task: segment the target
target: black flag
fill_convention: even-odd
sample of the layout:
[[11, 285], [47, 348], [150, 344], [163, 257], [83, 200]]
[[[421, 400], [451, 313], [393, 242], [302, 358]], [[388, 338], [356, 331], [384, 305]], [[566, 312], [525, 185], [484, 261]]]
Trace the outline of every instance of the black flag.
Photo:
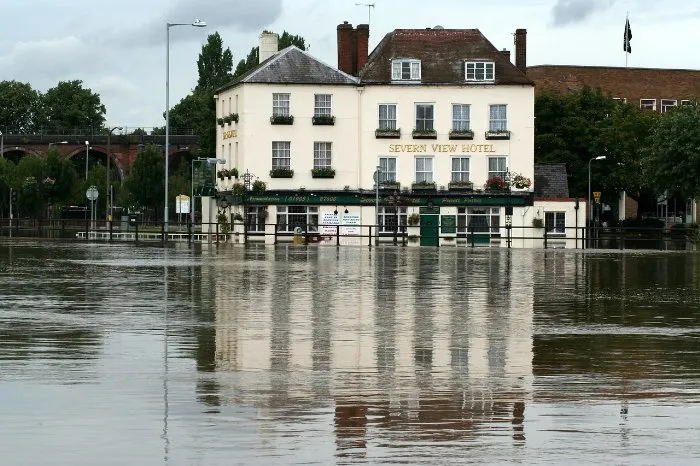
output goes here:
[[630, 42], [632, 38], [632, 34], [631, 29], [629, 22], [627, 18], [625, 26], [624, 37], [623, 50], [628, 53], [631, 53], [631, 46]]

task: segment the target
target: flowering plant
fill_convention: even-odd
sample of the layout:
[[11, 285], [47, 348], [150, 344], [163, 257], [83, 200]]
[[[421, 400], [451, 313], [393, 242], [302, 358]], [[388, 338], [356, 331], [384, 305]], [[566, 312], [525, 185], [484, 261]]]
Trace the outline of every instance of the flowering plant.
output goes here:
[[499, 176], [493, 176], [486, 181], [485, 185], [485, 189], [500, 190], [506, 189], [507, 185], [505, 181]]
[[516, 174], [512, 177], [511, 181], [513, 186], [518, 189], [524, 189], [529, 188], [532, 184], [532, 182], [530, 178], [528, 178], [521, 174]]

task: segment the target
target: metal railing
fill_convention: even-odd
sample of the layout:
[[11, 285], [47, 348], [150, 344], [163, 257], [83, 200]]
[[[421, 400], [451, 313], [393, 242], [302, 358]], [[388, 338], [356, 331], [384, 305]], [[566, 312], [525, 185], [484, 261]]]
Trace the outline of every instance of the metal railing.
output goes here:
[[[336, 245], [350, 244], [371, 246], [386, 245], [408, 246], [417, 245], [478, 247], [483, 246], [530, 248], [621, 249], [697, 250], [698, 238], [684, 235], [673, 235], [663, 228], [618, 227], [612, 228], [568, 227], [557, 232], [549, 232], [542, 228], [527, 226], [499, 227], [498, 233], [484, 232], [483, 228], [461, 227], [456, 233], [444, 234], [438, 229], [426, 234], [420, 234], [420, 226], [401, 226], [391, 231], [381, 230], [378, 235], [376, 223], [349, 226], [325, 225], [308, 225], [299, 233], [279, 231], [276, 224], [265, 224], [265, 231], [252, 230], [245, 222], [235, 222], [227, 229], [218, 223], [206, 223], [200, 224], [171, 222], [168, 233], [164, 233], [164, 225], [160, 222], [147, 223], [128, 221], [53, 220], [0, 218], [0, 238], [35, 238], [84, 241], [179, 242], [243, 243], [266, 242], [269, 237], [272, 244], [291, 242], [306, 244], [330, 243]], [[343, 229], [350, 227], [356, 230], [351, 234], [345, 233]]]

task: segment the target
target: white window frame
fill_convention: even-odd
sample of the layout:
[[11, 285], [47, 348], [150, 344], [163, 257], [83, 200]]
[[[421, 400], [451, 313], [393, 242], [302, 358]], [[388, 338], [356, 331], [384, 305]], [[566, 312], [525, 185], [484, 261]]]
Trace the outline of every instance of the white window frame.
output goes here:
[[377, 162], [377, 166], [379, 166], [381, 171], [381, 175], [380, 182], [397, 182], [397, 172], [398, 162], [396, 157], [379, 157]]
[[544, 213], [545, 223], [545, 232], [550, 236], [558, 235], [557, 236], [566, 236], [566, 212], [562, 211], [551, 211]]
[[640, 99], [640, 109], [656, 111], [656, 99]]
[[396, 59], [392, 61], [391, 68], [392, 81], [421, 81], [421, 64], [420, 60], [412, 59]]
[[406, 230], [407, 222], [407, 208], [400, 206], [393, 207], [391, 206], [380, 206], [378, 212], [378, 216], [379, 234], [393, 234], [395, 231], [401, 233]]
[[661, 113], [664, 113], [671, 109], [676, 107], [678, 105], [678, 101], [675, 99], [661, 99], [660, 102], [661, 109]]
[[325, 116], [332, 116], [332, 94], [314, 94], [314, 117]]
[[246, 228], [249, 233], [260, 233], [265, 231], [266, 215], [266, 206], [246, 206], [245, 211]]
[[471, 106], [470, 104], [452, 104], [452, 130], [459, 131], [464, 131], [472, 129], [470, 123]]
[[505, 180], [505, 176], [508, 171], [508, 156], [489, 156], [487, 162], [487, 167], [488, 171], [487, 176], [487, 180], [495, 176], [498, 176]]
[[465, 72], [465, 81], [470, 82], [495, 82], [495, 65], [493, 61], [466, 61], [464, 70]]
[[272, 169], [277, 169], [282, 168], [291, 169], [291, 141], [272, 141]]
[[680, 104], [681, 106], [690, 105], [692, 104], [692, 101], [688, 99], [682, 99], [680, 102]]
[[503, 131], [507, 131], [508, 127], [507, 112], [507, 104], [489, 104], [489, 131], [495, 131], [493, 132]]
[[[383, 130], [397, 130], [397, 104], [389, 103], [383, 104], [378, 104], [378, 129]], [[382, 119], [382, 111], [383, 107], [385, 109], [386, 113]], [[389, 111], [393, 109], [393, 117], [392, 119], [391, 111]]]
[[457, 210], [457, 236], [468, 238], [472, 230], [475, 235], [488, 235], [491, 237], [500, 237], [501, 213], [500, 207], [480, 206], [478, 207], [459, 207]]
[[290, 116], [290, 93], [273, 93], [273, 116]]
[[318, 206], [295, 206], [277, 206], [276, 225], [276, 231], [282, 233], [293, 233], [296, 226], [300, 227], [306, 233], [308, 225], [308, 232], [313, 233], [318, 232], [318, 221], [319, 217], [318, 210]]
[[470, 157], [456, 156], [451, 158], [451, 181], [470, 181], [470, 168], [471, 162]]
[[327, 142], [320, 141], [318, 142], [314, 142], [314, 151], [313, 168], [328, 168], [332, 167], [332, 142]]
[[415, 176], [415, 183], [425, 182], [430, 183], [434, 182], [434, 156], [420, 156], [414, 158]]
[[627, 99], [625, 98], [617, 97], [613, 97], [613, 100], [623, 103], [627, 104]]
[[[415, 129], [423, 131], [426, 130], [434, 130], [435, 116], [435, 103], [415, 103]], [[422, 118], [419, 118], [419, 113], [422, 109], [423, 113]], [[430, 112], [430, 119], [426, 116]]]

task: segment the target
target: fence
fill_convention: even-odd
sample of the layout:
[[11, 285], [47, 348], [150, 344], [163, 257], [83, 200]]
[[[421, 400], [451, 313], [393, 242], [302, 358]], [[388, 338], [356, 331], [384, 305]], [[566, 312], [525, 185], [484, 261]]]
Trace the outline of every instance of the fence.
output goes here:
[[304, 244], [329, 243], [339, 246], [344, 243], [371, 246], [391, 244], [405, 246], [422, 245], [443, 246], [529, 248], [621, 249], [697, 250], [698, 238], [684, 234], [672, 234], [664, 228], [619, 227], [613, 228], [593, 227], [568, 227], [555, 233], [529, 226], [501, 227], [491, 231], [484, 231], [484, 227], [464, 227], [451, 234], [434, 233], [421, 235], [419, 226], [401, 226], [392, 231], [378, 231], [376, 224], [351, 225], [357, 234], [347, 234], [343, 232], [344, 225], [307, 225], [298, 233], [279, 231], [276, 224], [265, 224], [264, 231], [252, 231], [244, 222], [234, 222], [226, 233], [219, 223], [194, 224], [190, 223], [169, 223], [168, 234], [164, 230], [164, 224], [115, 221], [65, 220], [11, 219], [0, 219], [0, 237], [13, 238], [37, 238], [82, 241], [175, 242], [199, 243], [204, 242], [222, 243], [229, 242], [237, 243], [266, 242], [273, 244], [296, 241]]

